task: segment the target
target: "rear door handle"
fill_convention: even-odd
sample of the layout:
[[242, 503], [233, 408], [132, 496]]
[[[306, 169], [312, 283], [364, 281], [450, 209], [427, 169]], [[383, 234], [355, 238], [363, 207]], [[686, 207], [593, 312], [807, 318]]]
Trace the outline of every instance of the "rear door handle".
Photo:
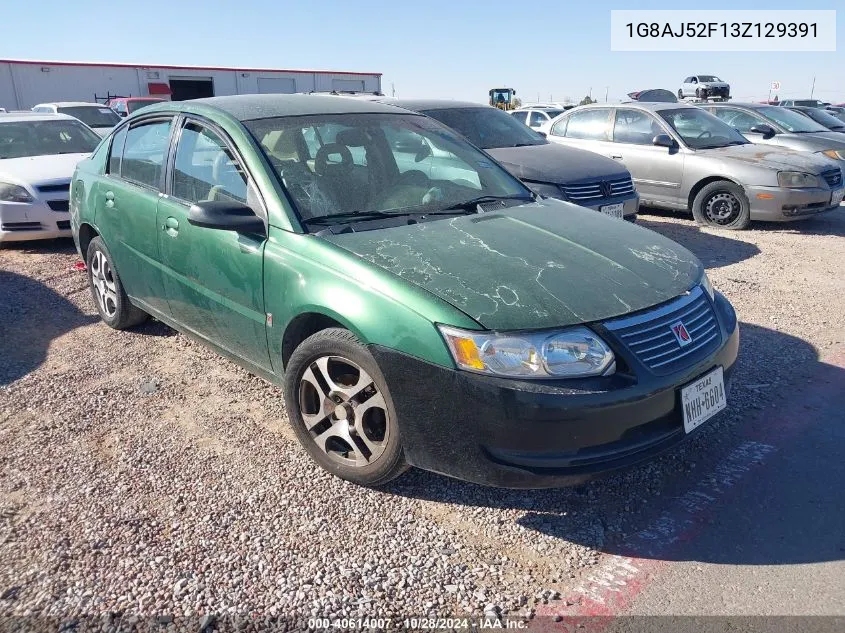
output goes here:
[[615, 160], [622, 160], [622, 156], [620, 155], [611, 155], [610, 157]]
[[171, 216], [166, 218], [165, 222], [162, 226], [162, 230], [169, 234], [170, 236], [175, 237], [178, 235], [179, 224], [177, 219]]

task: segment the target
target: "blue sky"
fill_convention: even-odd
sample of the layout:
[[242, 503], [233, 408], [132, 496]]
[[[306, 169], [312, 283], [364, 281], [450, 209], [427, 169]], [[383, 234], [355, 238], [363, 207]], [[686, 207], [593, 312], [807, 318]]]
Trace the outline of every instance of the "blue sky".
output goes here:
[[[610, 100], [622, 98], [627, 92], [648, 87], [676, 88], [687, 74], [714, 73], [730, 82], [735, 99], [766, 99], [771, 81], [781, 81], [780, 98], [808, 96], [815, 75], [815, 97], [834, 102], [845, 102], [844, 5], [840, 2], [805, 3], [776, 0], [767, 3], [691, 2], [527, 2], [495, 0], [429, 0], [425, 2], [322, 1], [248, 0], [241, 1], [145, 0], [138, 2], [87, 0], [73, 2], [8, 0], [4, 5], [0, 58], [17, 58], [372, 71], [383, 73], [383, 91], [389, 95], [393, 85], [398, 96], [485, 100], [489, 88], [504, 85], [515, 88], [524, 101], [583, 97], [589, 91], [602, 101], [607, 90]], [[610, 9], [703, 9], [837, 9], [838, 51], [825, 53], [634, 53], [610, 51]]]

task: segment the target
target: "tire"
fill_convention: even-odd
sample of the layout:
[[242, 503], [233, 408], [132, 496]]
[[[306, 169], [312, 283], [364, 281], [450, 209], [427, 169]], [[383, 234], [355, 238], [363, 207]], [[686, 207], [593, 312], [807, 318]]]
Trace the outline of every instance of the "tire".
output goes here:
[[312, 458], [325, 470], [341, 478], [362, 486], [373, 487], [381, 486], [398, 477], [408, 469], [401, 443], [396, 412], [385, 380], [374, 358], [350, 330], [330, 328], [315, 333], [300, 344], [293, 352], [286, 368], [284, 391], [289, 421], [300, 442]]
[[679, 101], [682, 101], [684, 98], [683, 90], [679, 89], [677, 94]]
[[701, 98], [701, 90], [700, 88], [696, 88], [695, 93], [696, 98], [699, 99]]
[[750, 223], [750, 204], [743, 188], [735, 183], [723, 180], [710, 183], [703, 187], [695, 197], [692, 206], [692, 212], [695, 220], [698, 224], [731, 230], [739, 230], [746, 229]]
[[128, 298], [123, 287], [109, 251], [101, 237], [97, 236], [91, 240], [86, 255], [86, 265], [90, 289], [95, 305], [102, 320], [110, 327], [120, 330], [132, 327], [141, 323], [147, 319], [149, 315], [132, 304]]

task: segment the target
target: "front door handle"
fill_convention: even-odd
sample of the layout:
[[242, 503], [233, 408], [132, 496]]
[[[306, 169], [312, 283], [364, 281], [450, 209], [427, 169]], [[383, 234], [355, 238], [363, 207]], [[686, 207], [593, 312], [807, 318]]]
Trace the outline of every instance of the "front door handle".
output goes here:
[[611, 155], [610, 157], [615, 160], [622, 160], [622, 155]]
[[170, 236], [175, 237], [178, 235], [179, 224], [177, 219], [171, 216], [166, 218], [165, 222], [162, 226], [162, 230], [169, 234]]
[[113, 191], [106, 191], [104, 195], [105, 195], [106, 203], [105, 201], [105, 206], [109, 208], [113, 208], [114, 206], [114, 195]]

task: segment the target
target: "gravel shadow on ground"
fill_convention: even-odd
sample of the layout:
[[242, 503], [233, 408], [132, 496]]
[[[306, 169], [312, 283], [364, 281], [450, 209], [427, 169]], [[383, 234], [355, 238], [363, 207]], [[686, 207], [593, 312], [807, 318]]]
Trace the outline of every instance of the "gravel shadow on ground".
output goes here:
[[[96, 318], [83, 313], [71, 302], [44, 284], [31, 278], [0, 269], [0, 386], [6, 385], [27, 375], [42, 364], [52, 341], [75, 328], [95, 322]], [[47, 319], [38, 313], [46, 313], [52, 315]]]

